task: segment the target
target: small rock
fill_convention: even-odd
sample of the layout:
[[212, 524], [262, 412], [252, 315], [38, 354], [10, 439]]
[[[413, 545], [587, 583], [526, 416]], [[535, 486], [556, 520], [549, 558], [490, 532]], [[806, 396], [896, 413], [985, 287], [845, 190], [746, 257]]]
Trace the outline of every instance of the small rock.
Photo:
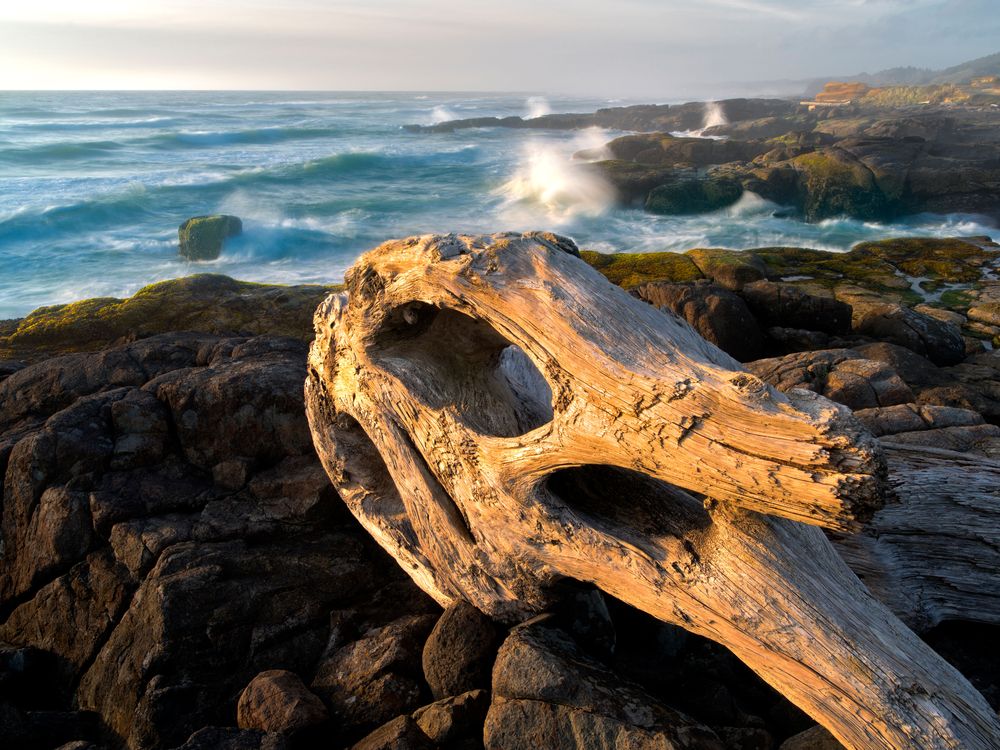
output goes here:
[[988, 303], [980, 305], [974, 306], [968, 309], [968, 319], [993, 326], [1000, 326], [1000, 303]]
[[923, 303], [914, 306], [913, 310], [917, 312], [942, 321], [956, 325], [960, 327], [967, 323], [967, 318], [962, 314], [949, 310]]
[[410, 716], [400, 716], [385, 724], [352, 746], [351, 750], [433, 750], [434, 746], [415, 721]]
[[488, 691], [483, 690], [474, 690], [433, 703], [416, 711], [412, 717], [431, 741], [439, 745], [477, 736], [481, 739], [483, 726], [490, 703]]
[[491, 669], [499, 643], [498, 631], [491, 619], [463, 600], [457, 600], [445, 610], [435, 625], [424, 646], [422, 658], [423, 672], [435, 698], [442, 698], [489, 686]]
[[219, 257], [225, 239], [242, 234], [242, 222], [238, 217], [227, 215], [194, 216], [181, 224], [178, 231], [180, 255], [192, 260], [213, 260]]
[[817, 725], [788, 739], [780, 745], [779, 750], [843, 750], [843, 746], [822, 726]]
[[274, 733], [266, 733], [256, 730], [214, 727], [207, 727], [197, 731], [190, 736], [185, 743], [173, 750], [287, 750], [288, 744], [282, 735]]
[[377, 727], [402, 713], [410, 714], [424, 703], [425, 688], [420, 673], [420, 654], [425, 640], [436, 619], [432, 616], [407, 616], [367, 632], [363, 637], [339, 648], [321, 660], [311, 686], [313, 690], [328, 701], [337, 722], [344, 729]]
[[326, 709], [321, 700], [307, 689], [301, 680], [295, 673], [285, 670], [270, 670], [258, 674], [248, 685], [240, 696], [237, 709], [237, 724], [242, 729], [255, 729], [267, 732], [293, 732], [322, 724], [328, 717]]

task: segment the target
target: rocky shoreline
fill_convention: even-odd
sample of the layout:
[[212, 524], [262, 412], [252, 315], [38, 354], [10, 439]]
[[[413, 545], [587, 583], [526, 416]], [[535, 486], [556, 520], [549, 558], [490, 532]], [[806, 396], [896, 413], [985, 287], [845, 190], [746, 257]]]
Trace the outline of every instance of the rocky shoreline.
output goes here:
[[863, 97], [854, 95], [852, 87], [831, 82], [826, 102], [799, 102], [782, 99], [730, 99], [712, 103], [692, 102], [679, 105], [643, 105], [603, 109], [591, 114], [552, 114], [534, 118], [476, 118], [408, 128], [414, 132], [447, 133], [469, 128], [495, 127], [570, 130], [592, 127], [633, 132], [608, 142], [604, 147], [578, 152], [579, 169], [599, 175], [614, 187], [622, 204], [641, 206], [652, 213], [674, 215], [709, 212], [730, 206], [746, 191], [774, 202], [810, 222], [838, 216], [881, 221], [923, 212], [980, 214], [1000, 218], [1000, 95], [994, 90], [947, 90], [948, 97], [933, 87], [862, 88]]
[[[554, 611], [509, 630], [462, 603], [442, 612], [370, 538], [341, 504], [315, 455], [303, 409], [302, 387], [313, 308], [332, 288], [252, 285], [217, 276], [197, 276], [154, 285], [125, 300], [96, 300], [46, 308], [0, 327], [0, 466], [3, 478], [3, 561], [0, 590], [0, 731], [10, 748], [384, 748], [663, 747], [813, 750], [840, 746], [724, 649], [583, 587], [568, 587]], [[776, 388], [808, 388], [846, 405], [883, 442], [924, 445], [986, 458], [1000, 457], [1000, 320], [1000, 246], [979, 237], [868, 242], [842, 254], [792, 248], [605, 256], [584, 251], [582, 257], [617, 285], [687, 322]], [[1000, 704], [995, 623], [929, 623], [922, 637], [967, 675], [996, 709]]]

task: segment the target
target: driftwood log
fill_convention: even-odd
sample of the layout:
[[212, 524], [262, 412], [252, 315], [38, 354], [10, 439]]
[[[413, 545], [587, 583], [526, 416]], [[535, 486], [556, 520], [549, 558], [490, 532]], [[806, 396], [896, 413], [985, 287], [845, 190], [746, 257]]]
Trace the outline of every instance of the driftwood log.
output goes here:
[[495, 617], [515, 620], [546, 608], [553, 584], [567, 578], [585, 581], [652, 615], [722, 643], [850, 748], [997, 748], [1000, 722], [979, 693], [872, 595], [847, 566], [822, 531], [856, 532], [891, 498], [883, 451], [845, 409], [809, 392], [777, 393], [685, 325], [624, 293], [576, 258], [573, 244], [552, 234], [423, 237], [388, 243], [361, 257], [347, 277], [348, 294], [330, 296], [318, 310], [305, 396], [314, 442], [330, 477], [357, 518], [427, 592], [443, 604], [461, 596]]
[[932, 448], [885, 444], [890, 483], [896, 499], [883, 506], [859, 534], [834, 539], [838, 552], [875, 595], [911, 627], [921, 632], [946, 620], [956, 619], [1000, 624], [1000, 461]]

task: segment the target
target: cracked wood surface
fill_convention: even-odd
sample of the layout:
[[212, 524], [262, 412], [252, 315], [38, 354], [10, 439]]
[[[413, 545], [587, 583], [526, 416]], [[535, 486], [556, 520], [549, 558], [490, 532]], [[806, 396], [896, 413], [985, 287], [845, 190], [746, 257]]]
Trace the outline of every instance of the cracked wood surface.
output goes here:
[[305, 394], [314, 442], [332, 480], [355, 515], [425, 590], [443, 603], [460, 596], [495, 616], [515, 620], [546, 608], [550, 585], [567, 577], [589, 582], [642, 610], [722, 643], [851, 748], [995, 748], [1000, 727], [982, 696], [864, 589], [816, 525], [839, 531], [857, 530], [884, 502], [884, 454], [846, 409], [807, 392], [779, 395], [685, 325], [624, 293], [571, 254], [569, 242], [553, 235], [520, 235], [423, 237], [388, 243], [362, 257], [347, 276], [349, 295], [333, 295], [319, 308]]

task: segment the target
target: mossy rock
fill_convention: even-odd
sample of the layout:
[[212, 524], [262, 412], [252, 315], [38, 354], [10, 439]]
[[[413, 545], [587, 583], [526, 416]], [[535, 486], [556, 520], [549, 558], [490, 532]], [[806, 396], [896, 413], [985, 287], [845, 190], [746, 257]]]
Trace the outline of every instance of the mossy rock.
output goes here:
[[612, 282], [624, 288], [629, 289], [651, 281], [685, 282], [697, 280], [704, 277], [693, 261], [687, 256], [671, 252], [639, 253], [621, 253], [605, 254], [593, 251], [581, 251], [581, 257]]
[[657, 186], [675, 179], [679, 173], [676, 169], [668, 167], [650, 166], [628, 161], [606, 160], [580, 166], [580, 168], [595, 173], [612, 185], [616, 190], [621, 201], [627, 203], [644, 201], [651, 190]]
[[704, 276], [711, 279], [727, 289], [740, 290], [746, 284], [763, 279], [767, 276], [768, 270], [766, 264], [751, 251], [739, 251], [716, 248], [696, 248], [686, 252]]
[[686, 180], [660, 185], [650, 192], [645, 203], [645, 209], [652, 213], [667, 215], [685, 215], [703, 213], [717, 210], [730, 206], [742, 196], [743, 189], [739, 182], [730, 178], [709, 178], [700, 180]]
[[871, 171], [861, 163], [836, 148], [829, 148], [798, 156], [790, 161], [799, 174], [800, 201], [806, 221], [816, 221], [842, 215], [865, 220], [886, 218], [892, 213], [890, 203], [879, 187]]
[[856, 257], [874, 257], [887, 261], [902, 272], [912, 277], [925, 277], [936, 283], [972, 283], [982, 278], [982, 266], [1000, 256], [1000, 246], [995, 249], [981, 246], [990, 242], [985, 237], [974, 242], [960, 238], [895, 238], [886, 240], [860, 243], [854, 246], [849, 254]]
[[909, 282], [897, 274], [896, 270], [890, 263], [876, 256], [855, 255], [804, 248], [786, 247], [757, 248], [752, 252], [766, 263], [771, 278], [794, 276], [809, 276], [816, 282], [828, 285], [849, 282], [882, 291], [894, 290], [899, 291], [909, 288]]
[[213, 260], [219, 257], [225, 240], [242, 233], [242, 221], [237, 217], [229, 215], [194, 216], [181, 224], [178, 230], [179, 246], [179, 254], [191, 260]]
[[0, 337], [0, 358], [34, 359], [56, 353], [98, 350], [122, 338], [139, 338], [172, 331], [190, 331], [257, 335], [266, 334], [291, 336], [308, 341], [313, 337], [312, 318], [316, 307], [329, 293], [342, 289], [341, 285], [311, 285], [289, 286], [261, 284], [238, 281], [223, 275], [202, 274], [153, 284], [143, 288], [130, 298], [96, 298], [73, 303], [39, 308], [20, 320], [9, 335]]

